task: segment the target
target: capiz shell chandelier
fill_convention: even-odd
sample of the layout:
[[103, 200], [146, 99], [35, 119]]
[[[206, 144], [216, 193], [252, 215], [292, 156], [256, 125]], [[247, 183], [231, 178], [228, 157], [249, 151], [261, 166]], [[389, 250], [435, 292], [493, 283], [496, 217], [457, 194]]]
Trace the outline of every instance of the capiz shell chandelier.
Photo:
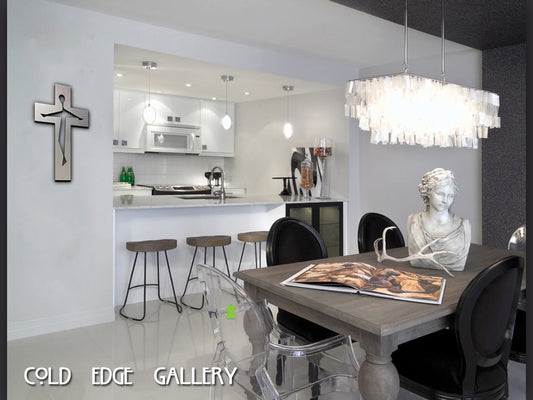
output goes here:
[[478, 147], [478, 139], [488, 137], [488, 128], [500, 128], [500, 120], [498, 116], [499, 96], [490, 92], [405, 73], [349, 81], [346, 87], [346, 116], [359, 119], [359, 128], [371, 132], [371, 143], [376, 144], [398, 143], [412, 145], [450, 147]]
[[345, 111], [346, 116], [359, 119], [359, 129], [371, 132], [371, 143], [420, 145], [424, 147], [436, 146], [445, 147], [459, 147], [478, 148], [478, 139], [488, 138], [488, 128], [500, 128], [500, 120], [498, 116], [499, 96], [494, 93], [446, 82], [445, 75], [444, 20], [444, 1], [442, 0], [442, 79], [438, 80], [415, 75], [408, 73], [407, 50], [408, 37], [407, 20], [407, 0], [405, 4], [404, 48], [404, 72], [396, 74], [347, 81], [345, 94], [346, 98]]

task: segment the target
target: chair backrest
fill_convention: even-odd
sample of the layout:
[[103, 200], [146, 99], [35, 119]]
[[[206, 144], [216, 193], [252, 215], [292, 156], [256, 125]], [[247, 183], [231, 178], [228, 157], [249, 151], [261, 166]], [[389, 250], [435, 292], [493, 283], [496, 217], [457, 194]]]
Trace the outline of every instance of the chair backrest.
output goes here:
[[269, 231], [267, 239], [266, 250], [267, 266], [325, 258], [328, 257], [326, 245], [320, 234], [315, 229], [304, 222], [291, 217], [283, 217], [274, 222]]
[[[250, 355], [254, 352], [252, 346], [256, 346], [255, 349], [259, 348], [261, 354], [266, 347], [273, 324], [272, 318], [266, 307], [261, 307], [262, 303], [257, 303], [247, 295], [243, 288], [219, 270], [210, 266], [200, 264], [195, 267], [206, 299], [206, 306], [218, 346], [224, 352], [220, 355], [226, 360], [216, 360], [223, 363], [228, 359], [243, 371], [248, 371], [253, 377], [254, 371], [250, 370]], [[263, 362], [264, 354], [255, 361], [255, 367], [259, 367]]]
[[457, 305], [454, 328], [464, 362], [463, 395], [474, 394], [477, 367], [488, 367], [499, 364], [506, 369], [510, 348], [517, 305], [522, 280], [523, 268], [523, 257], [510, 256], [496, 262], [481, 272], [470, 283], [464, 291]]
[[386, 238], [386, 244], [387, 248], [405, 247], [405, 242], [402, 233], [396, 224], [389, 218], [381, 214], [371, 212], [363, 215], [360, 220], [358, 228], [358, 247], [359, 253], [374, 251], [374, 241], [379, 238], [381, 238], [384, 229], [390, 226], [394, 226], [396, 229], [388, 230]]
[[508, 249], [510, 250], [514, 250], [525, 251], [526, 249], [526, 225], [522, 225], [513, 232], [508, 243]]

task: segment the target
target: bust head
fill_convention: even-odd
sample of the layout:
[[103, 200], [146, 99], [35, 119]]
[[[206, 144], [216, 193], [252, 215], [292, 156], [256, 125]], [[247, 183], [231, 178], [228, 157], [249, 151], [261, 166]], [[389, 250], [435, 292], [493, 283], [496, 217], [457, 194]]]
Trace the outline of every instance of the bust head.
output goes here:
[[[427, 211], [430, 206], [430, 201], [432, 194], [441, 189], [445, 192], [450, 192], [454, 196], [458, 189], [454, 176], [452, 171], [439, 168], [437, 168], [424, 174], [418, 187], [420, 195], [424, 202], [425, 208]], [[452, 202], [449, 202], [448, 207], [449, 208]]]

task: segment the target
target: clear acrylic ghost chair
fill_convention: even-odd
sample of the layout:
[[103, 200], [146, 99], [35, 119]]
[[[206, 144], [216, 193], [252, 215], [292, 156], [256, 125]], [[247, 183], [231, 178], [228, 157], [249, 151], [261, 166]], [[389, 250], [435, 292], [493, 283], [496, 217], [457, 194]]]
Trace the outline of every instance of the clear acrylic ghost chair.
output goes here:
[[[209, 314], [215, 336], [217, 347], [212, 366], [231, 370], [238, 368], [232, 383], [243, 389], [247, 398], [272, 400], [298, 397], [304, 399], [312, 398], [317, 399], [353, 399], [359, 397], [357, 378], [359, 366], [355, 357], [349, 336], [342, 335], [306, 345], [294, 345], [294, 338], [283, 333], [277, 326], [265, 301], [256, 302], [248, 296], [241, 286], [216, 269], [205, 265], [196, 265], [199, 279], [202, 284]], [[308, 382], [307, 365], [315, 359], [320, 361], [318, 378], [312, 382]], [[287, 361], [283, 365], [281, 382], [271, 378], [277, 373], [277, 359], [279, 355], [285, 356]], [[210, 398], [220, 398], [221, 386], [212, 386]]]

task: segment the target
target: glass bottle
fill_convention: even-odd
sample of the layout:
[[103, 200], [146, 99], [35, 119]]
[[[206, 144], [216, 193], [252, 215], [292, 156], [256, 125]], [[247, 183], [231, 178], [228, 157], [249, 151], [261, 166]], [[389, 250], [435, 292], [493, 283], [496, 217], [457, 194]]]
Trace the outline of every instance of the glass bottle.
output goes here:
[[125, 167], [122, 167], [122, 169], [119, 180], [121, 181], [119, 182], [128, 182], [128, 178], [126, 172]]
[[135, 183], [135, 176], [132, 167], [129, 167], [128, 169], [127, 176], [127, 180], [133, 187]]
[[301, 179], [300, 186], [303, 190], [303, 195], [305, 198], [309, 197], [309, 189], [314, 188], [313, 177], [313, 164], [310, 159], [306, 157], [301, 163]]

